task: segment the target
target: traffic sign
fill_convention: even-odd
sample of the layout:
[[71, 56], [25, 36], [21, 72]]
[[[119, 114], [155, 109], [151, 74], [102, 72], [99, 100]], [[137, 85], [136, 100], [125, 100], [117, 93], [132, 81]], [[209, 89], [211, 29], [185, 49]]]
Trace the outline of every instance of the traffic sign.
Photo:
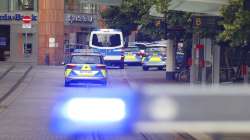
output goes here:
[[27, 23], [26, 24], [31, 22], [32, 20], [30, 16], [23, 16], [23, 20], [22, 18], [23, 23]]
[[23, 23], [22, 28], [24, 29], [28, 29], [32, 28], [31, 22], [32, 20], [30, 16], [23, 16], [23, 20], [22, 18]]
[[28, 23], [24, 23], [22, 26], [23, 29], [28, 29], [32, 28], [32, 27], [31, 23], [26, 24]]

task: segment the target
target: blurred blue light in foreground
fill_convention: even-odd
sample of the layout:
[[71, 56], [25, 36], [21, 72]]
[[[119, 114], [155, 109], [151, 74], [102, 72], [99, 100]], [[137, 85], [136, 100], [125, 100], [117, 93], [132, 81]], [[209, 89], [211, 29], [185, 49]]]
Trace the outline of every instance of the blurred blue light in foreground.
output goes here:
[[116, 98], [111, 99], [97, 98], [74, 98], [65, 104], [64, 109], [65, 117], [67, 117], [73, 121], [78, 122], [115, 122], [120, 121], [125, 118], [126, 112], [126, 106], [124, 102], [120, 99], [114, 99]]
[[104, 133], [129, 133], [132, 129], [132, 125], [136, 118], [137, 110], [136, 103], [137, 105], [137, 93], [129, 88], [121, 87], [114, 88], [69, 88], [62, 93], [62, 97], [57, 101], [54, 107], [52, 114], [50, 126], [53, 132], [62, 134], [71, 135], [77, 134], [97, 132]]

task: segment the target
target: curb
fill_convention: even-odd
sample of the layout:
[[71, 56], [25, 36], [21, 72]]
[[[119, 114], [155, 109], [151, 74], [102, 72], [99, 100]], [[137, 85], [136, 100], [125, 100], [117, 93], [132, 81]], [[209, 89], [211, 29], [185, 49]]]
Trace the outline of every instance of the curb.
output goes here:
[[4, 94], [3, 95], [0, 99], [0, 103], [4, 101], [6, 98], [10, 96], [13, 91], [15, 91], [15, 90], [21, 83], [25, 78], [30, 71], [31, 71], [33, 67], [31, 66], [29, 66], [29, 67], [17, 82]]

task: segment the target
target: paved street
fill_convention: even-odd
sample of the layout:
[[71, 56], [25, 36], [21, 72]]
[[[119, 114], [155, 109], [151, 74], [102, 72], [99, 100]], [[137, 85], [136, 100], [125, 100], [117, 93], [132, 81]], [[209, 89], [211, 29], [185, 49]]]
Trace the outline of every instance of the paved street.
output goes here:
[[[75, 86], [67, 88], [64, 87], [64, 78], [63, 76], [64, 70], [62, 66], [57, 67], [53, 66], [49, 67], [45, 66], [35, 66], [29, 73], [24, 80], [12, 94], [1, 104], [0, 123], [0, 140], [18, 140], [22, 139], [27, 140], [40, 140], [38, 139], [44, 140], [48, 139], [52, 140], [71, 139], [76, 139], [74, 138], [61, 136], [52, 134], [48, 128], [49, 124], [50, 116], [53, 106], [56, 102], [56, 99], [61, 95], [69, 93], [74, 90], [85, 90], [89, 88], [96, 88], [92, 86]], [[164, 71], [153, 71], [143, 72], [140, 67], [131, 67], [124, 70], [116, 69], [111, 69], [109, 72], [109, 78], [108, 87], [114, 87], [118, 85], [122, 85], [129, 86], [129, 82], [145, 83], [149, 82], [164, 82]], [[151, 139], [153, 138], [159, 140], [172, 140], [174, 135], [158, 135], [142, 134], [138, 134], [123, 136], [99, 136], [98, 134], [94, 134], [89, 136], [85, 136], [81, 138], [75, 138], [78, 139], [89, 139], [106, 139], [110, 140], [111, 139], [115, 140], [120, 139], [128, 140], [137, 139], [135, 140]]]
[[148, 84], [152, 83], [156, 84], [160, 83], [158, 84], [166, 83], [165, 76], [165, 71], [159, 71], [155, 69], [152, 69], [148, 71], [143, 71], [141, 67], [127, 67], [127, 69], [125, 71], [127, 78], [128, 79], [130, 83], [143, 84]]
[[[119, 135], [102, 135], [97, 133], [76, 137], [72, 137], [53, 134], [49, 128], [49, 125], [51, 114], [53, 107], [57, 102], [58, 97], [68, 94], [74, 94], [73, 91], [80, 91], [84, 94], [89, 92], [94, 88], [106, 88], [101, 86], [88, 84], [87, 85], [75, 86], [64, 88], [64, 68], [61, 66], [34, 66], [33, 68], [24, 79], [10, 95], [0, 103], [0, 140], [44, 140], [113, 140], [194, 140], [190, 138], [186, 139], [177, 139], [177, 134], [151, 134], [145, 133], [129, 134], [121, 136]], [[166, 83], [165, 78], [165, 71], [142, 71], [141, 67], [127, 67], [123, 70], [117, 69], [109, 69], [108, 87], [112, 88], [120, 86], [132, 87], [136, 85], [140, 85], [150, 83]], [[187, 100], [184, 98], [180, 98], [182, 104], [178, 105], [188, 108], [179, 112], [184, 113], [185, 119], [192, 116], [192, 112], [199, 111], [199, 107], [203, 108], [207, 106], [211, 107], [209, 112], [214, 112], [213, 108], [217, 108], [222, 111], [223, 107], [219, 109], [220, 102], [209, 104], [210, 100], [203, 100], [203, 98], [199, 99], [201, 101], [200, 106], [194, 106], [193, 102], [186, 102], [189, 101], [193, 101], [194, 99]], [[19, 77], [21, 77], [21, 71], [16, 68], [23, 69], [26, 67], [14, 67], [6, 76], [2, 76], [2, 79], [8, 80], [8, 84], [1, 85], [1, 92], [8, 91], [7, 87], [9, 87]], [[243, 113], [236, 113], [244, 109], [246, 119], [248, 120], [247, 113], [249, 112], [246, 106], [236, 106], [239, 105], [245, 105], [237, 102], [230, 102], [230, 98], [228, 98], [229, 102], [225, 105], [228, 109], [233, 108], [230, 112], [235, 111], [235, 114], [228, 115], [228, 120], [233, 120], [233, 117], [238, 118]], [[218, 140], [248, 140], [250, 135], [226, 134], [220, 134]], [[203, 119], [210, 118], [218, 118], [218, 115], [228, 114], [229, 112], [222, 113], [218, 112], [207, 116], [204, 114], [196, 115], [194, 116]], [[152, 128], [144, 127], [144, 131], [152, 132]], [[208, 99], [212, 99], [212, 101], [219, 96], [208, 96]], [[172, 130], [170, 123], [169, 126], [163, 128]], [[240, 103], [244, 98], [250, 96], [244, 96], [239, 100]], [[1, 71], [7, 70], [5, 67]], [[165, 91], [163, 87], [161, 90]], [[178, 101], [180, 99], [174, 98]], [[183, 118], [176, 118], [181, 120]], [[144, 88], [150, 88], [149, 86]], [[170, 92], [169, 96], [172, 96]], [[183, 130], [185, 130], [184, 126]]]

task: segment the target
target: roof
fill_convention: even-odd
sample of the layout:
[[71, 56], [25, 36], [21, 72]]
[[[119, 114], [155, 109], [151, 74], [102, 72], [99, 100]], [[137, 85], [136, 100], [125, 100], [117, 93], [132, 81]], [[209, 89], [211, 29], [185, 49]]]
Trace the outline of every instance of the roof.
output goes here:
[[110, 32], [121, 32], [121, 30], [119, 29], [96, 29], [92, 31], [97, 31]]
[[182, 11], [198, 13], [202, 13], [210, 15], [214, 15], [216, 16], [220, 15], [220, 8], [228, 3], [228, 0], [175, 0], [171, 2], [169, 9], [171, 10]]
[[73, 53], [70, 55], [75, 56], [103, 56], [101, 54], [95, 53]]
[[74, 49], [73, 53], [98, 53], [96, 50], [92, 49]]
[[98, 4], [101, 4], [113, 6], [120, 6], [122, 4], [122, 0], [89, 0], [86, 2], [91, 2], [92, 1]]

